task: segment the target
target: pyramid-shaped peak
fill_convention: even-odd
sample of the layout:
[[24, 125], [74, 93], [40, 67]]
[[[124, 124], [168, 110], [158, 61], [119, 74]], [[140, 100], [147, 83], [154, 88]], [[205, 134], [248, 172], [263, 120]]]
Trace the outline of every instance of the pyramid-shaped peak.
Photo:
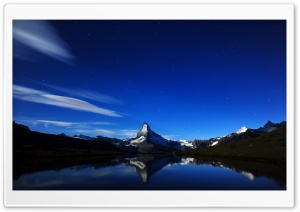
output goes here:
[[265, 127], [274, 125], [274, 123], [269, 120], [264, 126]]
[[149, 133], [150, 134], [152, 132], [149, 125], [145, 122], [144, 122], [140, 130], [137, 135], [137, 137], [143, 136], [147, 137]]
[[148, 126], [149, 127], [148, 123], [146, 121], [145, 123], [144, 121], [143, 126]]
[[270, 121], [269, 121], [264, 125], [263, 130], [267, 132], [270, 132], [274, 130], [278, 127], [279, 124], [276, 124]]

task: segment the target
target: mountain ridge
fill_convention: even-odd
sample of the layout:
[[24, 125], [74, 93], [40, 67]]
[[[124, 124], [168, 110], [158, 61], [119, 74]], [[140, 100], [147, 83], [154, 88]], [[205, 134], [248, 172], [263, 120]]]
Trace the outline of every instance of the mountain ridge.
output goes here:
[[[239, 129], [235, 132], [222, 136], [205, 140], [196, 139], [192, 141], [182, 140], [178, 140], [176, 141], [165, 138], [152, 130], [147, 122], [144, 122], [141, 127], [136, 136], [136, 137], [128, 139], [123, 140], [115, 138], [111, 138], [100, 136], [93, 137], [87, 136], [80, 134], [69, 137], [64, 134], [57, 135], [57, 136], [76, 139], [81, 142], [91, 142], [95, 141], [107, 143], [112, 145], [122, 151], [127, 152], [152, 153], [168, 152], [181, 151], [187, 150], [207, 147], [212, 146], [217, 146], [241, 140], [258, 137], [266, 133], [271, 132], [275, 130], [279, 127], [286, 123], [286, 122], [277, 123], [277, 124], [268, 121], [264, 126], [257, 129], [251, 129], [244, 126]], [[24, 125], [16, 124], [14, 121], [14, 127], [17, 126], [24, 131], [31, 131], [28, 127]], [[55, 135], [48, 134], [48, 138]], [[90, 143], [86, 143], [85, 145], [91, 145]]]
[[256, 137], [249, 137], [242, 140], [238, 140], [216, 146], [208, 146], [201, 148], [197, 148], [187, 151], [177, 152], [177, 154], [202, 156], [232, 158], [234, 159], [237, 158], [246, 160], [271, 161], [278, 163], [284, 168], [286, 164], [286, 147], [287, 143], [286, 138], [286, 122], [282, 122], [276, 129]]

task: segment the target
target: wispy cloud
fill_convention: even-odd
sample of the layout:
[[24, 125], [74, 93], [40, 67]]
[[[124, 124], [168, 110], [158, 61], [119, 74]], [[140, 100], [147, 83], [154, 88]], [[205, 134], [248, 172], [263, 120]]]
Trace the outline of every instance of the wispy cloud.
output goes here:
[[62, 127], [68, 127], [73, 126], [78, 124], [72, 122], [68, 122], [56, 121], [44, 120], [37, 120], [32, 124], [36, 124], [41, 123], [45, 125], [45, 126], [52, 125]]
[[113, 137], [122, 138], [132, 138], [136, 136], [138, 131], [139, 130], [117, 130], [98, 128], [92, 128], [94, 127], [87, 128], [83, 128], [79, 125], [68, 129], [69, 131], [73, 133], [77, 133], [89, 135], [91, 136], [102, 135]]
[[49, 85], [45, 85], [48, 87], [64, 93], [65, 93], [69, 95], [73, 95], [84, 98], [89, 99], [100, 102], [110, 104], [120, 104], [123, 103], [119, 100], [113, 97], [96, 92], [91, 91], [82, 89], [72, 89], [64, 88], [59, 86]]
[[13, 97], [21, 100], [33, 102], [43, 104], [51, 105], [59, 107], [68, 108], [70, 109], [83, 111], [95, 113], [107, 116], [116, 117], [120, 117], [122, 116], [114, 111], [98, 107], [85, 101], [84, 101], [74, 98], [67, 97], [63, 96], [55, 95], [42, 91], [17, 85], [13, 85]]
[[111, 135], [115, 134], [115, 132], [110, 130], [104, 129], [97, 129], [94, 131], [100, 133], [104, 134]]
[[116, 124], [109, 122], [80, 122], [81, 124], [85, 124], [100, 125], [116, 125]]
[[[20, 123], [31, 126], [43, 125], [43, 126], [51, 129], [56, 131], [63, 132], [70, 135], [78, 134], [78, 133], [90, 136], [104, 135], [105, 136], [120, 138], [132, 138], [136, 136], [139, 129], [114, 129], [119, 126], [115, 123], [107, 122], [95, 121], [81, 122], [77, 122], [57, 120], [37, 119], [23, 117], [15, 119], [18, 123]], [[57, 127], [54, 129], [51, 127]]]
[[109, 122], [101, 122], [97, 121], [87, 122], [69, 122], [53, 120], [43, 120], [35, 119], [21, 118], [23, 119], [19, 119], [19, 121], [31, 124], [33, 125], [42, 124], [49, 126], [50, 125], [62, 127], [73, 128], [93, 128], [94, 126], [105, 125], [116, 125], [116, 124]]
[[111, 137], [125, 138], [123, 137], [130, 138], [135, 137], [137, 134], [138, 130], [115, 130], [99, 128], [94, 128], [91, 126], [90, 126], [87, 128], [81, 127], [85, 125], [77, 125], [68, 129], [70, 132], [84, 134], [93, 136], [100, 135], [113, 136]]
[[[13, 23], [13, 38], [21, 43], [26, 46], [46, 55], [53, 58], [70, 64], [74, 57], [73, 56], [68, 49], [68, 45], [62, 40], [56, 31], [49, 22], [40, 20], [36, 21], [20, 20], [15, 20]], [[23, 55], [23, 59], [26, 59], [26, 57]]]
[[122, 136], [131, 137], [129, 138], [134, 137], [137, 135], [137, 134], [139, 130], [138, 129], [134, 130], [130, 129], [125, 129], [127, 130], [120, 130], [118, 134], [118, 135]]
[[112, 97], [102, 94], [96, 92], [92, 92], [87, 90], [80, 90], [78, 94], [80, 96], [88, 99], [92, 99], [100, 102], [112, 104], [121, 104], [121, 101], [118, 100]]
[[92, 135], [93, 136], [98, 134], [94, 131], [96, 130], [88, 129], [73, 129], [68, 132], [70, 133], [78, 133], [88, 135]]

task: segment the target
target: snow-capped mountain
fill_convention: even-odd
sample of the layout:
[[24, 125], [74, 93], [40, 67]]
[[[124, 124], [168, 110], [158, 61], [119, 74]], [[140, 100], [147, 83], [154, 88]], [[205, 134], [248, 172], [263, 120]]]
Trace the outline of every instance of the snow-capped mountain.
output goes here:
[[80, 134], [73, 137], [87, 140], [104, 141], [109, 143], [127, 152], [145, 153], [162, 152], [169, 152], [181, 150], [185, 150], [204, 147], [221, 145], [225, 143], [247, 139], [256, 137], [272, 131], [279, 127], [283, 123], [275, 124], [270, 121], [268, 121], [264, 126], [257, 129], [251, 129], [244, 126], [232, 133], [214, 138], [206, 139], [207, 140], [196, 139], [192, 141], [184, 140], [179, 140], [175, 141], [163, 138], [162, 136], [151, 130], [150, 126], [145, 122], [141, 127], [135, 138], [120, 139], [114, 138], [109, 138], [101, 136], [98, 136], [94, 138]]
[[[173, 142], [175, 141], [171, 141], [164, 138], [160, 135], [151, 130], [149, 125], [145, 122], [142, 126], [140, 130], [137, 134], [137, 136], [130, 141], [130, 146], [133, 146], [137, 148], [139, 152], [159, 152], [166, 151], [168, 152], [173, 151], [177, 149], [175, 144]], [[179, 142], [176, 146], [180, 146]]]
[[147, 142], [151, 142], [158, 145], [165, 146], [169, 146], [167, 140], [160, 135], [152, 131], [147, 123], [145, 123], [147, 122], [143, 123], [141, 130], [137, 133], [137, 137], [134, 139], [130, 141], [130, 145], [134, 145], [147, 141]]
[[193, 148], [193, 143], [191, 141], [183, 140], [179, 140], [176, 142], [179, 142], [181, 146], [181, 147], [192, 148]]
[[260, 136], [265, 133], [270, 132], [274, 130], [280, 126], [283, 122], [279, 124], [275, 124], [269, 121], [264, 125], [264, 126], [257, 129], [250, 129], [244, 126], [239, 129], [235, 132], [227, 135], [209, 139], [207, 140], [195, 140], [192, 142], [194, 148], [199, 148], [203, 147], [219, 145], [224, 143], [228, 143], [234, 141], [242, 140], [255, 137]]
[[248, 130], [247, 127], [244, 126], [238, 130], [234, 133], [239, 134], [246, 132]]

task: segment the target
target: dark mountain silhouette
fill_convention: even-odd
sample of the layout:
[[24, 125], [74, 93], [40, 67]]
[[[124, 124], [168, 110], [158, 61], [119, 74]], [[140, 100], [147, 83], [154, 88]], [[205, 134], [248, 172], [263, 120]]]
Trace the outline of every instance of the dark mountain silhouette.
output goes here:
[[25, 157], [44, 156], [65, 156], [72, 155], [91, 154], [96, 153], [98, 154], [103, 153], [103, 154], [110, 153], [120, 153], [124, 151], [111, 144], [107, 142], [98, 140], [96, 141], [91, 141], [85, 140], [69, 137], [63, 134], [56, 135], [43, 133], [32, 131], [27, 127], [23, 125], [18, 124], [14, 122], [13, 125], [13, 141], [14, 159]]
[[[257, 129], [248, 129], [245, 127], [243, 127], [236, 132], [228, 134], [228, 135], [215, 138], [213, 138], [206, 140], [194, 140], [193, 143], [194, 148], [199, 148], [211, 146], [216, 146], [224, 144], [226, 144], [237, 141], [242, 141], [248, 139], [255, 138], [263, 135], [266, 133], [271, 132], [284, 125], [286, 125], [286, 122], [276, 123], [278, 124], [273, 123], [269, 120], [264, 126]], [[240, 130], [243, 129], [242, 131]]]
[[[16, 159], [24, 157], [36, 157], [73, 156], [107, 154], [130, 153], [165, 153], [178, 151], [189, 152], [197, 152], [197, 149], [205, 148], [205, 151], [216, 152], [214, 148], [207, 149], [207, 147], [220, 147], [217, 155], [224, 155], [227, 150], [223, 150], [224, 145], [227, 145], [231, 151], [233, 146], [238, 145], [251, 152], [249, 145], [244, 142], [253, 139], [260, 140], [264, 139], [266, 134], [275, 132], [279, 129], [285, 128], [286, 122], [275, 124], [269, 121], [264, 126], [257, 129], [249, 129], [245, 126], [234, 133], [231, 133], [227, 135], [207, 140], [194, 140], [192, 143], [194, 147], [194, 151], [188, 151], [192, 148], [185, 148], [183, 142], [169, 140], [164, 138], [156, 132], [152, 131], [149, 125], [145, 122], [135, 138], [123, 140], [115, 138], [109, 138], [101, 136], [98, 136], [94, 138], [81, 135], [75, 138], [67, 136], [63, 133], [58, 135], [48, 134], [31, 131], [27, 126], [13, 123], [13, 134], [14, 158]], [[269, 145], [263, 145], [262, 148], [270, 149], [274, 148]], [[245, 155], [243, 151], [238, 153], [238, 155]], [[282, 139], [286, 139], [284, 134]], [[253, 155], [257, 154], [254, 151]]]
[[286, 163], [286, 122], [281, 122], [276, 129], [269, 132], [266, 132], [258, 136], [252, 137], [251, 130], [250, 133], [244, 135], [244, 139], [239, 138], [230, 142], [224, 142], [218, 145], [212, 146], [208, 146], [185, 151], [178, 154], [189, 155], [189, 154], [193, 155], [217, 157], [223, 157], [241, 159], [251, 160], [268, 161], [272, 161], [280, 163], [284, 167]]

